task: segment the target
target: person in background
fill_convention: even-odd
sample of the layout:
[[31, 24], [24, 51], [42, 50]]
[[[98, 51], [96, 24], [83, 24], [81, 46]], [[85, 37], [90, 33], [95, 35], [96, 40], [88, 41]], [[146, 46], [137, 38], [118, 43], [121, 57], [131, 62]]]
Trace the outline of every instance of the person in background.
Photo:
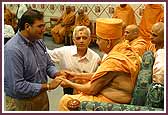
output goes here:
[[[140, 59], [138, 55], [132, 51], [131, 47], [127, 41], [123, 42], [121, 38], [122, 36], [122, 22], [124, 22], [120, 19], [112, 18], [99, 18], [97, 19], [96, 20], [96, 31], [97, 39], [96, 43], [98, 44], [100, 50], [106, 53], [107, 57], [103, 60], [98, 68], [94, 74], [90, 75], [90, 82], [89, 82], [85, 84], [80, 84], [74, 83], [64, 78], [61, 78], [57, 77], [62, 80], [63, 80], [62, 83], [67, 84], [72, 87], [76, 89], [81, 91], [81, 93], [77, 95], [64, 95], [61, 99], [59, 103], [59, 110], [62, 111], [68, 111], [69, 109], [67, 103], [68, 102], [73, 99], [77, 99], [80, 101], [88, 101], [105, 102], [116, 103], [125, 104], [130, 103], [130, 102], [132, 98], [132, 94], [140, 67]], [[75, 77], [77, 76], [73, 73], [68, 72], [67, 76]], [[80, 74], [77, 75], [81, 77], [86, 77], [84, 73]]]
[[16, 15], [17, 13], [17, 18], [19, 21], [21, 17], [28, 9], [26, 4], [18, 4], [18, 7]]
[[12, 38], [15, 34], [14, 30], [11, 24], [8, 20], [8, 15], [6, 14], [4, 14], [4, 44], [6, 44], [8, 40]]
[[112, 17], [114, 18], [118, 18], [123, 20], [123, 23], [127, 26], [128, 25], [135, 24], [136, 26], [136, 21], [134, 13], [134, 11], [130, 5], [126, 4], [120, 4], [120, 6], [117, 6], [115, 10], [114, 9], [114, 13]]
[[16, 14], [12, 13], [10, 9], [8, 8], [7, 7], [5, 3], [4, 8], [4, 20], [7, 25], [11, 25], [14, 30], [14, 32], [17, 28], [17, 21]]
[[[46, 50], [46, 47], [41, 39], [43, 38], [43, 34], [45, 30], [45, 24], [43, 18], [43, 14], [40, 12], [36, 10], [27, 10], [22, 16], [20, 20], [19, 26], [19, 30], [16, 35], [5, 44], [4, 49], [4, 89], [6, 96], [6, 100], [14, 100], [16, 106], [15, 110], [20, 111], [48, 111], [49, 109], [49, 102], [47, 94], [47, 91], [50, 90], [54, 89], [60, 84], [61, 80], [57, 79], [56, 76], [62, 74], [60, 73], [52, 62]], [[47, 75], [51, 78], [53, 78], [53, 80], [49, 84], [47, 79]], [[11, 108], [7, 108], [8, 111]], [[10, 101], [5, 101], [9, 102], [10, 105]]]
[[144, 12], [143, 10], [141, 21], [139, 25], [139, 29], [140, 33], [139, 32], [140, 36], [141, 36], [145, 39], [149, 41], [151, 41], [150, 36], [151, 29], [153, 24], [157, 23], [158, 22], [163, 22], [164, 18], [163, 16], [164, 12], [162, 7], [161, 4], [147, 4], [146, 6], [145, 4]]
[[72, 25], [73, 26], [75, 22], [75, 14], [72, 10], [70, 6], [66, 6], [66, 10], [64, 14], [59, 18], [54, 28], [51, 29], [51, 32], [54, 42], [58, 44], [63, 43], [65, 35], [66, 35], [66, 33], [70, 31]]
[[85, 14], [83, 9], [79, 9], [78, 12], [78, 16], [76, 18], [75, 22], [75, 26], [87, 26], [87, 28], [90, 24], [90, 21], [88, 15]]
[[139, 35], [139, 29], [137, 25], [128, 25], [125, 30], [124, 37], [124, 39], [129, 41], [131, 46], [135, 52], [139, 54], [140, 57], [142, 57], [145, 51], [146, 51], [150, 50], [155, 51], [155, 47], [154, 44], [153, 44], [150, 42], [142, 38], [144, 37], [140, 36]]
[[153, 82], [158, 83], [160, 83], [164, 85], [164, 66], [165, 62], [164, 58], [165, 56], [164, 41], [164, 23], [160, 22], [156, 23], [152, 26], [151, 36], [150, 36], [152, 43], [154, 43], [156, 48], [155, 57], [155, 61], [153, 67]]
[[[65, 46], [51, 50], [47, 50], [52, 60], [60, 65], [61, 69], [66, 70], [64, 69], [79, 73], [90, 73], [95, 72], [99, 64], [100, 60], [101, 60], [99, 55], [88, 47], [91, 41], [90, 33], [90, 29], [88, 27], [84, 26], [77, 26], [74, 28], [73, 37], [73, 41], [75, 45], [69, 46]], [[88, 82], [89, 78], [83, 79], [79, 77], [78, 79], [72, 81], [82, 84]], [[73, 94], [73, 89], [71, 88], [64, 88], [64, 94]], [[75, 94], [75, 89], [74, 92]]]

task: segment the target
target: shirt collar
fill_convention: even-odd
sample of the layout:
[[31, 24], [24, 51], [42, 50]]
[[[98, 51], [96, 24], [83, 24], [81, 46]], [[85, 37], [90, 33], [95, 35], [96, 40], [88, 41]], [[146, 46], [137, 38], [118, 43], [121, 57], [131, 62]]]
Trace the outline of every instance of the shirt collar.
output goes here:
[[[89, 47], [85, 55], [81, 58], [80, 59], [80, 60], [87, 59], [89, 62], [90, 58], [92, 58], [91, 53], [91, 51]], [[72, 56], [77, 56], [77, 47], [74, 45], [72, 52]]]
[[33, 45], [34, 42], [30, 42], [30, 40], [29, 40], [25, 37], [22, 35], [21, 34], [19, 31], [17, 33], [19, 37], [20, 35], [20, 37], [24, 44], [28, 45], [29, 46]]

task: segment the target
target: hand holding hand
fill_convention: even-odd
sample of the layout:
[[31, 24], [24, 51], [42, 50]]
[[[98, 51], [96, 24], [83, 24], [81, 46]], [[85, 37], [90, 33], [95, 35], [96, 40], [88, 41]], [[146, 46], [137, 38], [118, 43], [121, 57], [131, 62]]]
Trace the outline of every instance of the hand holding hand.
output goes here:
[[61, 78], [65, 78], [65, 76], [60, 76], [58, 77], [57, 77], [51, 81], [50, 85], [49, 83], [49, 88], [50, 90], [53, 89], [57, 88], [60, 84], [62, 81], [62, 80], [58, 78], [60, 77]]
[[60, 85], [65, 88], [67, 87], [71, 87], [72, 82], [69, 80], [65, 78], [59, 77], [58, 78], [59, 80], [63, 80], [62, 81]]

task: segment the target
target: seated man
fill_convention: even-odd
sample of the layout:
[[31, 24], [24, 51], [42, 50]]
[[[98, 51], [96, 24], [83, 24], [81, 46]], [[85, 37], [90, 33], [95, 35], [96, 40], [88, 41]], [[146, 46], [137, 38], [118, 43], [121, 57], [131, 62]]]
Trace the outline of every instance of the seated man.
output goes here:
[[90, 21], [88, 16], [85, 14], [84, 15], [84, 10], [83, 9], [79, 9], [78, 11], [78, 15], [75, 21], [75, 26], [87, 26], [87, 28], [90, 24]]
[[70, 6], [67, 6], [66, 8], [66, 12], [58, 19], [57, 24], [51, 31], [52, 36], [55, 42], [56, 43], [58, 44], [63, 43], [64, 37], [67, 31], [68, 32], [70, 30], [71, 26], [73, 26], [75, 22], [75, 15]]
[[[95, 72], [99, 64], [100, 60], [100, 56], [95, 52], [89, 48], [88, 47], [91, 41], [90, 34], [90, 29], [85, 26], [76, 26], [73, 33], [73, 41], [75, 45], [71, 46], [65, 46], [58, 48], [56, 48], [52, 50], [48, 50], [48, 52], [52, 60], [56, 63], [58, 62], [59, 66], [60, 64], [61, 69], [64, 69], [79, 73], [90, 73]], [[71, 88], [64, 88], [64, 94], [73, 94], [73, 89]], [[75, 82], [80, 83], [87, 83], [85, 82], [89, 80], [89, 77], [87, 80], [87, 78], [83, 80], [82, 81], [80, 77], [79, 78], [75, 80]]]
[[[132, 51], [131, 47], [128, 43], [127, 41], [123, 42], [121, 42], [122, 32], [122, 21], [121, 19], [111, 18], [98, 18], [96, 21], [96, 25], [97, 43], [99, 47], [99, 49], [107, 54], [107, 56], [101, 63], [96, 72], [92, 75], [90, 75], [90, 82], [89, 82], [85, 84], [80, 84], [74, 83], [66, 79], [60, 78], [58, 78], [64, 81], [61, 83], [67, 84], [71, 87], [81, 91], [83, 93], [76, 95], [64, 95], [60, 101], [59, 106], [59, 110], [61, 111], [65, 111], [69, 110], [67, 106], [68, 101], [73, 99], [77, 99], [81, 101], [95, 101], [100, 102], [121, 103], [125, 104], [130, 103], [130, 102], [132, 98], [132, 94], [140, 67], [140, 60], [138, 55]], [[69, 76], [73, 77], [74, 76], [75, 78], [75, 75], [69, 72]], [[84, 73], [83, 73], [79, 76], [84, 77], [85, 77]], [[87, 76], [88, 78], [88, 73]]]
[[164, 24], [161, 22], [157, 22], [159, 23], [155, 23], [152, 27], [151, 36], [150, 36], [152, 43], [154, 43], [156, 48], [155, 57], [155, 61], [153, 67], [153, 82], [158, 83], [160, 83], [164, 85], [164, 62], [165, 64], [164, 59]]
[[125, 30], [124, 37], [124, 39], [129, 41], [131, 46], [135, 52], [139, 54], [139, 55], [141, 58], [145, 51], [146, 51], [150, 50], [155, 51], [155, 49], [154, 44], [153, 44], [150, 42], [142, 38], [144, 37], [140, 36], [139, 35], [139, 29], [137, 25], [128, 25]]

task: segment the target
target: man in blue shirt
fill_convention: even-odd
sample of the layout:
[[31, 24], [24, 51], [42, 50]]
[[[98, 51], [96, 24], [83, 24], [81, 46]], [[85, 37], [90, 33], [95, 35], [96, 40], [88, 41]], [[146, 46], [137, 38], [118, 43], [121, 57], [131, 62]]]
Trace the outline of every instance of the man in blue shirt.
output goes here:
[[[23, 111], [40, 111], [49, 110], [49, 102], [47, 94], [47, 90], [55, 89], [59, 84], [61, 81], [55, 78], [56, 76], [61, 74], [62, 73], [58, 72], [55, 66], [52, 62], [47, 52], [46, 53], [46, 48], [42, 40], [44, 31], [45, 31], [45, 24], [43, 18], [43, 14], [40, 12], [36, 10], [27, 10], [22, 16], [20, 20], [19, 27], [19, 32], [5, 45], [4, 50], [4, 86], [5, 92], [7, 99], [8, 97], [13, 98], [16, 104], [16, 110]], [[54, 79], [48, 85], [47, 75], [52, 78]]]

